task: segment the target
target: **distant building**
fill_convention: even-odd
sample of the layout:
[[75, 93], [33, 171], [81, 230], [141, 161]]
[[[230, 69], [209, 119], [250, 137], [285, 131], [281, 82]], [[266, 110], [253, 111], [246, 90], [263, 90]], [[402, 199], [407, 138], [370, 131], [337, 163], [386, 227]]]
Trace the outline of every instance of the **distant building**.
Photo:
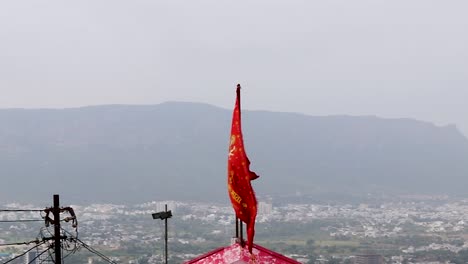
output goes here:
[[259, 214], [268, 215], [272, 213], [272, 204], [270, 203], [263, 202], [259, 202], [258, 205], [258, 212]]
[[[30, 261], [26, 263], [43, 264], [51, 264], [55, 263], [55, 262], [52, 257], [51, 254], [46, 252], [41, 255], [40, 254], [42, 253], [36, 252], [36, 256], [30, 258]], [[30, 262], [35, 257], [37, 258], [32, 262]]]
[[[22, 256], [10, 261], [9, 263], [14, 264], [36, 264], [40, 263], [39, 259], [37, 258], [38, 254], [37, 251], [32, 251], [28, 252]], [[14, 258], [14, 256], [10, 257], [13, 258]]]
[[24, 263], [27, 264], [37, 264], [39, 263], [38, 256], [37, 258], [38, 253], [35, 251], [29, 251], [24, 257]]
[[362, 255], [356, 255], [354, 259], [354, 263], [357, 264], [383, 264], [384, 262], [383, 256], [375, 254], [364, 254]]

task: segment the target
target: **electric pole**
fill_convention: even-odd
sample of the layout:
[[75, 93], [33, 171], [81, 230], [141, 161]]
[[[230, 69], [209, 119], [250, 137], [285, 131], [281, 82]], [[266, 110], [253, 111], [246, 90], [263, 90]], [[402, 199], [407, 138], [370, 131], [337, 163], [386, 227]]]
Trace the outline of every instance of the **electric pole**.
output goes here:
[[59, 196], [60, 195], [56, 194], [53, 197], [54, 206], [53, 208], [54, 222], [53, 220], [54, 226], [54, 241], [55, 260], [55, 264], [61, 264], [61, 258], [62, 260], [61, 253], [61, 246], [60, 215], [60, 205]]

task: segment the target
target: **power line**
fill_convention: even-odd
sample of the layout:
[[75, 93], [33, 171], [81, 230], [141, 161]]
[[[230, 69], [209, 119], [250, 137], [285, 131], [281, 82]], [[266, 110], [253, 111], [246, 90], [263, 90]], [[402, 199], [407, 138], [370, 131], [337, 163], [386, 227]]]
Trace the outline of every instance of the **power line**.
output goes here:
[[[39, 254], [34, 257], [33, 259], [28, 262], [28, 264], [31, 264], [32, 263], [38, 258], [46, 252], [48, 252], [50, 248], [47, 248], [47, 249], [43, 251]], [[42, 260], [41, 264], [43, 262]]]
[[0, 220], [0, 223], [6, 223], [21, 222], [42, 222], [45, 220], [31, 219], [20, 219], [16, 220]]
[[[21, 222], [44, 222], [44, 219], [19, 219], [17, 220], [0, 220], [0, 223], [4, 223]], [[60, 222], [69, 222], [69, 220], [67, 219], [60, 219]]]
[[50, 235], [50, 237], [53, 237], [53, 235], [49, 229], [48, 227], [42, 227], [39, 232], [38, 236], [43, 237], [41, 238], [45, 238], [47, 234], [43, 234], [45, 233], [44, 230], [47, 231], [48, 235]]
[[[0, 223], [19, 223], [36, 222], [40, 222], [44, 221], [42, 215], [41, 216], [42, 219], [24, 219], [6, 220], [0, 220]], [[16, 212], [14, 213], [23, 212], [44, 212], [44, 209], [0, 209], [0, 213], [3, 212]]]
[[[47, 249], [43, 251], [30, 262], [31, 263], [41, 255], [47, 252], [52, 260], [57, 264], [62, 263], [64, 257], [62, 257], [63, 251], [67, 251], [65, 258], [74, 253], [79, 249], [77, 241], [78, 233], [78, 222], [76, 216], [72, 207], [60, 207], [59, 200], [59, 195], [55, 194], [54, 197], [54, 206], [43, 209], [0, 209], [0, 212], [40, 212], [40, 216], [43, 220], [31, 219], [0, 220], [0, 223], [31, 222], [45, 221], [45, 226], [39, 232], [38, 236], [35, 240], [23, 242], [10, 243], [0, 244], [2, 246], [26, 245], [32, 243], [36, 243], [36, 245], [25, 252], [2, 264], [9, 263], [23, 256], [32, 250], [42, 245], [46, 245]], [[108, 257], [80, 241], [80, 243], [92, 253], [96, 254], [104, 260], [110, 263], [115, 263]], [[72, 234], [61, 227], [61, 222], [70, 222], [76, 233], [74, 236]], [[71, 215], [61, 219], [60, 215], [65, 212]], [[50, 251], [53, 247], [54, 249], [55, 258], [52, 258]], [[54, 231], [49, 230], [49, 226], [54, 226]], [[67, 233], [71, 235], [68, 237], [64, 234]], [[48, 217], [51, 213], [53, 217]], [[51, 236], [46, 236], [46, 232]]]
[[34, 240], [26, 242], [20, 242], [12, 243], [0, 244], [0, 246], [6, 246], [21, 245], [27, 245], [33, 243], [39, 243], [41, 242], [37, 239], [35, 240]]
[[66, 250], [64, 251], [68, 251], [68, 253], [62, 257], [63, 260], [70, 256], [71, 255], [75, 253], [76, 253], [76, 250], [77, 252], [79, 248], [75, 245], [75, 247], [71, 250], [64, 249]]
[[[79, 249], [77, 242], [74, 238], [76, 238], [78, 237], [78, 233], [76, 231], [76, 235], [74, 237], [70, 232], [63, 228], [60, 229], [65, 233], [63, 234], [67, 235], [68, 234], [70, 238], [69, 239], [65, 239], [63, 244], [62, 245], [62, 249], [68, 252], [65, 256], [62, 257], [62, 259], [65, 259], [72, 254], [76, 253]], [[74, 242], [73, 247], [72, 249], [69, 242]]]
[[46, 216], [46, 227], [48, 224], [48, 222], [52, 223], [54, 227], [54, 247], [55, 259], [55, 263], [62, 264], [61, 246], [60, 215], [60, 204], [59, 195], [54, 193], [53, 198], [53, 208], [51, 208], [50, 212], [52, 212], [54, 218], [53, 222], [48, 218], [49, 211], [47, 211]]
[[45, 209], [0, 209], [0, 212], [41, 212], [45, 211]]
[[[52, 250], [48, 250], [47, 252], [49, 256], [48, 257], [49, 259], [53, 261], [53, 257], [50, 251]], [[47, 257], [46, 259], [43, 260], [39, 263], [45, 262], [43, 261], [47, 260]]]
[[18, 258], [23, 256], [32, 250], [36, 248], [45, 243], [46, 242], [42, 242], [40, 243], [26, 251], [19, 255], [11, 259], [6, 262], [2, 263], [5, 264], [6, 264], [15, 260], [18, 259]]
[[107, 262], [113, 264], [118, 264], [112, 260], [108, 257], [98, 251], [85, 243], [79, 239], [77, 238], [71, 238], [77, 241], [85, 248], [92, 253], [100, 257]]

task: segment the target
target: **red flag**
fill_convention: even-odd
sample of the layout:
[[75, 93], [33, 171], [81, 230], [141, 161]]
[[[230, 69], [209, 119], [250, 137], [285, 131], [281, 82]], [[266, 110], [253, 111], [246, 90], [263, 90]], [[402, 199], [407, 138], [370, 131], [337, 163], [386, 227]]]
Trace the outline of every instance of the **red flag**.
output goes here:
[[247, 227], [248, 248], [250, 253], [252, 253], [255, 220], [257, 213], [257, 201], [253, 189], [251, 185], [251, 181], [259, 177], [249, 169], [250, 162], [245, 152], [241, 127], [240, 92], [240, 85], [237, 85], [237, 95], [235, 107], [233, 113], [231, 132], [228, 161], [228, 191], [231, 202], [238, 218], [242, 221], [246, 223]]

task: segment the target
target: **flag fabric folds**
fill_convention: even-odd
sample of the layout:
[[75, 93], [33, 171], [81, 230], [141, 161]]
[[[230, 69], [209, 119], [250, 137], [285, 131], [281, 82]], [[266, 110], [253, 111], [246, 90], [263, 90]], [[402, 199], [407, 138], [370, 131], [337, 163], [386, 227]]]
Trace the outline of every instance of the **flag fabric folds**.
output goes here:
[[237, 96], [235, 106], [233, 113], [229, 150], [228, 163], [228, 191], [231, 202], [237, 217], [247, 225], [247, 240], [249, 252], [252, 253], [253, 241], [255, 231], [254, 230], [255, 221], [257, 213], [257, 201], [250, 181], [260, 177], [249, 169], [250, 163], [245, 151], [241, 127], [240, 91], [240, 85], [237, 85]]

